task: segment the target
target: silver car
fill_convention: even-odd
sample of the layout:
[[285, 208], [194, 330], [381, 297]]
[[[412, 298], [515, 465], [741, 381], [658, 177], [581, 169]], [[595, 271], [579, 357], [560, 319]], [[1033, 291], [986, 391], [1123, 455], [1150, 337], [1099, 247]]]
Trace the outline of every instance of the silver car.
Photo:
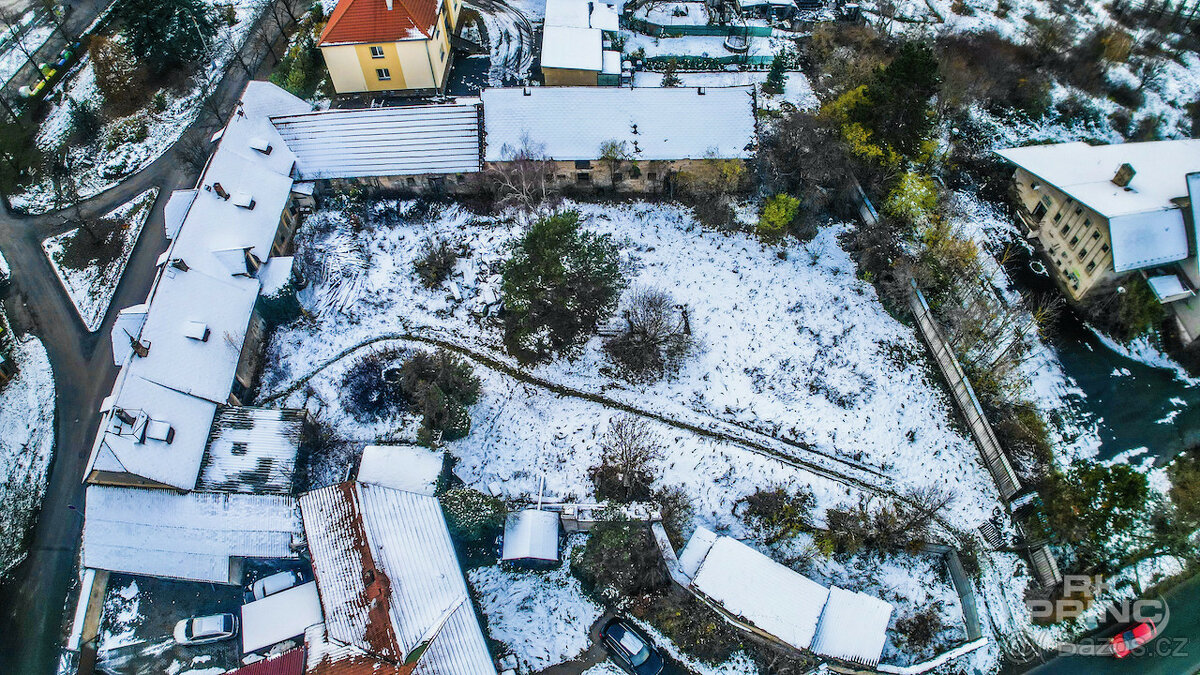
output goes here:
[[173, 634], [175, 641], [181, 645], [194, 645], [210, 643], [232, 638], [237, 634], [237, 619], [233, 614], [225, 613], [207, 616], [190, 618], [179, 621], [174, 627]]

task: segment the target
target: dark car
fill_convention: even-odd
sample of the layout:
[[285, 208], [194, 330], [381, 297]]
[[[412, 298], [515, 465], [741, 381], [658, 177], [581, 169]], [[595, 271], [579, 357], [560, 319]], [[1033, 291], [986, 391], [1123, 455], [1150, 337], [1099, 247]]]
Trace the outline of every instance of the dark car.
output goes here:
[[602, 631], [603, 641], [610, 657], [624, 670], [635, 675], [659, 675], [664, 669], [663, 659], [646, 637], [627, 622], [619, 618], [614, 618], [605, 625]]

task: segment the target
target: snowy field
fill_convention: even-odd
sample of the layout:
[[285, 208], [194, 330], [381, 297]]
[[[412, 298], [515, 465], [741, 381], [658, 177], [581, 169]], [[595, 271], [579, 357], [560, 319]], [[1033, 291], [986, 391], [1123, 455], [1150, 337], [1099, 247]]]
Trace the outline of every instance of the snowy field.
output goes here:
[[6, 515], [0, 522], [0, 574], [24, 558], [23, 543], [26, 531], [32, 524], [43, 499], [54, 442], [55, 395], [52, 370], [45, 350], [40, 341], [31, 337], [26, 342], [18, 343], [12, 355], [21, 372], [0, 391], [0, 511]]
[[574, 535], [569, 538], [563, 554], [564, 564], [557, 569], [546, 571], [510, 570], [497, 565], [472, 569], [468, 573], [468, 579], [486, 618], [487, 630], [491, 638], [506, 645], [517, 659], [520, 673], [531, 673], [577, 657], [590, 645], [589, 630], [602, 614], [602, 608], [586, 597], [578, 581], [570, 572], [571, 549], [583, 543], [583, 535]]
[[[77, 182], [80, 200], [89, 198], [119, 183], [121, 179], [146, 167], [174, 144], [197, 117], [203, 100], [218, 85], [236, 49], [240, 48], [263, 4], [263, 0], [235, 0], [230, 3], [208, 0], [210, 5], [233, 4], [238, 22], [230, 26], [221, 25], [212, 43], [217, 46], [215, 55], [202, 60], [203, 66], [178, 89], [162, 89], [166, 105], [157, 112], [148, 101], [143, 109], [123, 118], [108, 120], [94, 142], [86, 146], [69, 145], [71, 173]], [[38, 147], [51, 151], [69, 142], [71, 134], [71, 100], [89, 103], [99, 108], [103, 103], [90, 59], [85, 55], [47, 98], [62, 96], [51, 103], [36, 140]], [[60, 206], [53, 182], [48, 177], [10, 197], [13, 207], [35, 214], [48, 212]], [[147, 131], [142, 142], [123, 138], [120, 129], [144, 123]]]
[[12, 34], [12, 30], [0, 32], [0, 86], [5, 84], [29, 61], [26, 53], [35, 54], [52, 34], [54, 30], [52, 24], [39, 18], [36, 12], [31, 10], [21, 17], [18, 22], [20, 31], [24, 33], [19, 40]]
[[122, 235], [123, 245], [119, 256], [105, 267], [91, 266], [79, 270], [64, 265], [63, 258], [64, 247], [71, 238], [87, 238], [87, 234], [81, 230], [73, 230], [43, 241], [43, 246], [58, 276], [89, 331], [95, 331], [99, 329], [143, 227], [149, 217], [159, 190], [153, 188], [142, 193], [103, 216], [105, 220], [119, 221], [126, 224]]
[[[796, 71], [786, 73], [784, 92], [780, 95], [767, 94], [761, 89], [768, 76], [768, 71], [737, 71], [735, 72], [677, 72], [682, 86], [693, 87], [720, 87], [754, 85], [758, 93], [758, 107], [764, 109], [778, 109], [782, 103], [788, 103], [802, 110], [813, 110], [819, 107], [819, 102], [807, 78], [803, 73]], [[634, 87], [659, 87], [663, 78], [663, 73], [649, 71], [639, 71], [634, 73]]]
[[[590, 341], [575, 355], [530, 370], [533, 376], [707, 429], [730, 430], [829, 469], [834, 475], [817, 473], [735, 443], [702, 435], [662, 421], [647, 422], [665, 446], [655, 487], [680, 486], [696, 507], [695, 523], [744, 539], [750, 535], [731, 511], [735, 501], [756, 489], [778, 484], [812, 489], [818, 511], [856, 501], [867, 491], [837, 478], [849, 466], [890, 489], [943, 488], [955, 495], [942, 517], [961, 531], [974, 529], [997, 505], [995, 492], [971, 442], [952, 426], [949, 403], [935, 384], [917, 336], [885, 313], [870, 285], [856, 279], [854, 265], [837, 240], [844, 226], [828, 226], [810, 244], [792, 244], [785, 259], [750, 236], [705, 231], [682, 206], [636, 203], [621, 205], [575, 204], [588, 228], [615, 236], [629, 270], [630, 287], [656, 287], [686, 304], [699, 348], [674, 379], [634, 387], [612, 376], [597, 338]], [[361, 425], [342, 410], [342, 375], [365, 353], [387, 347], [430, 348], [395, 336], [412, 335], [443, 339], [505, 363], [498, 325], [477, 315], [478, 299], [496, 290], [498, 266], [522, 226], [517, 217], [479, 217], [456, 205], [425, 205], [380, 203], [362, 231], [351, 233], [343, 212], [323, 209], [309, 218], [302, 231], [299, 256], [324, 261], [301, 300], [315, 318], [278, 330], [271, 340], [262, 390], [266, 396], [318, 371], [278, 403], [317, 411], [342, 439], [406, 438], [415, 432], [411, 418]], [[587, 469], [599, 461], [598, 441], [617, 412], [603, 403], [557, 394], [476, 362], [484, 393], [471, 411], [474, 426], [468, 437], [448, 444], [459, 476], [480, 489], [494, 483], [510, 499], [536, 494], [542, 477], [548, 499], [591, 498]], [[814, 561], [813, 573], [851, 587], [867, 585], [899, 606], [898, 617], [931, 603], [942, 603], [947, 623], [962, 626], [956, 596], [931, 565], [908, 562], [875, 567], [863, 562]], [[487, 567], [471, 574], [496, 638], [510, 645], [530, 665], [575, 651], [575, 642], [548, 644], [507, 628], [528, 582]], [[428, 292], [417, 281], [411, 267], [426, 237], [435, 233], [465, 243], [469, 252], [458, 263], [449, 285]], [[524, 605], [548, 623], [560, 619], [543, 605]], [[498, 591], [516, 585], [523, 590], [509, 598]]]

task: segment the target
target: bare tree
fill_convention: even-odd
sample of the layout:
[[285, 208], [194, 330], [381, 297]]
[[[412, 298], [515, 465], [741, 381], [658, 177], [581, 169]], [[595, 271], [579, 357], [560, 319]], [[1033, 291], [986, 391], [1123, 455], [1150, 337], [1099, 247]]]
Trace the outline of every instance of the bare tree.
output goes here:
[[501, 204], [514, 205], [528, 212], [548, 200], [554, 195], [553, 182], [554, 163], [545, 155], [544, 145], [536, 144], [525, 134], [519, 147], [502, 146], [502, 161], [492, 163], [487, 173], [487, 177], [498, 196]]
[[626, 308], [622, 313], [622, 325], [616, 334], [605, 340], [604, 347], [609, 356], [622, 368], [629, 379], [638, 380], [654, 379], [673, 372], [695, 346], [685, 309], [677, 305], [668, 293], [651, 289], [638, 289], [632, 292]]
[[663, 457], [663, 447], [658, 434], [651, 430], [645, 420], [627, 415], [621, 415], [610, 420], [609, 428], [600, 441], [601, 463], [591, 468], [589, 473], [595, 485], [597, 497], [620, 502], [647, 500], [652, 496], [651, 486], [653, 481], [652, 465]]
[[628, 149], [626, 142], [614, 140], [603, 141], [600, 147], [600, 159], [608, 165], [610, 181], [610, 187], [615, 190], [616, 186], [616, 174], [623, 162], [631, 160], [634, 157]]

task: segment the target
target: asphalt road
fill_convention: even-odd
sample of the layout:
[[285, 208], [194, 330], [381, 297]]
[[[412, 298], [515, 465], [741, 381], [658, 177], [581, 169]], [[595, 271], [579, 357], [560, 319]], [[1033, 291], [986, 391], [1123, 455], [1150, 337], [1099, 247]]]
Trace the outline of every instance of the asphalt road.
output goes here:
[[[40, 246], [42, 239], [70, 228], [60, 213], [27, 218], [0, 209], [0, 249], [12, 268], [12, 283], [5, 300], [16, 330], [35, 334], [45, 344], [54, 372], [56, 395], [56, 444], [45, 499], [31, 538], [28, 558], [0, 582], [0, 672], [32, 675], [55, 672], [68, 598], [77, 570], [83, 517], [69, 506], [84, 507], [83, 472], [97, 425], [99, 405], [110, 390], [118, 370], [113, 364], [107, 339], [118, 309], [144, 301], [155, 274], [155, 261], [165, 248], [162, 206], [172, 190], [194, 186], [196, 172], [178, 159], [172, 150], [110, 190], [81, 203], [83, 215], [105, 213], [152, 186], [160, 187], [160, 196], [134, 250], [100, 330], [89, 335]], [[230, 112], [249, 77], [235, 59], [217, 90], [221, 111]], [[262, 64], [270, 52], [248, 45], [245, 59]], [[211, 133], [207, 128], [192, 128], [184, 136]]]
[[[1170, 610], [1169, 618], [1158, 637], [1143, 650], [1123, 659], [1117, 659], [1110, 656], [1061, 656], [1027, 671], [1030, 675], [1086, 674], [1189, 675], [1200, 672], [1200, 576], [1196, 576], [1167, 592], [1163, 597]], [[1121, 630], [1122, 626], [1103, 633], [1096, 640], [1101, 641]]]

